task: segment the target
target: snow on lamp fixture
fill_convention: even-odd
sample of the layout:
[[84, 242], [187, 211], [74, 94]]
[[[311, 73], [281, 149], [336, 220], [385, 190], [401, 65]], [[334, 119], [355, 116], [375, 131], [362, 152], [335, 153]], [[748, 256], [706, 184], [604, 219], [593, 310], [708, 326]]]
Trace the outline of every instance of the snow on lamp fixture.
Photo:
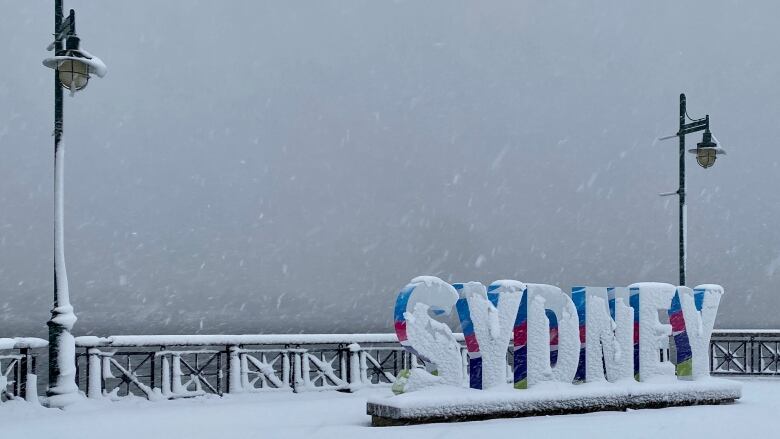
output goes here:
[[[107, 69], [105, 65], [99, 58], [92, 55], [84, 50], [80, 49], [80, 38], [73, 33], [69, 33], [65, 39], [65, 50], [61, 50], [57, 51], [54, 57], [48, 58], [43, 61], [43, 65], [56, 70], [57, 72], [58, 83], [64, 88], [70, 90], [71, 94], [84, 89], [87, 85], [92, 74], [102, 78], [107, 73]], [[72, 32], [75, 27], [75, 16], [71, 15], [71, 21], [65, 23], [69, 26], [68, 30]]]
[[711, 132], [708, 129], [704, 131], [702, 142], [697, 144], [697, 148], [689, 150], [689, 153], [695, 154], [697, 162], [702, 168], [708, 168], [714, 165], [715, 162], [718, 155], [725, 154], [725, 150], [719, 147], [717, 142], [713, 141]]

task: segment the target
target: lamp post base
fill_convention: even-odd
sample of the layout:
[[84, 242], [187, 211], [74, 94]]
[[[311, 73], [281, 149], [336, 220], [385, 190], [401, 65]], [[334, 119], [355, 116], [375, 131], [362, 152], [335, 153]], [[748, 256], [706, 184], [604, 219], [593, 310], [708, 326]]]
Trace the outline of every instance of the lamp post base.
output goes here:
[[56, 307], [52, 312], [52, 318], [47, 324], [49, 328], [49, 386], [46, 393], [47, 397], [47, 405], [51, 407], [62, 408], [72, 404], [82, 399], [76, 380], [76, 354], [75, 337], [70, 333], [76, 318], [71, 305]]

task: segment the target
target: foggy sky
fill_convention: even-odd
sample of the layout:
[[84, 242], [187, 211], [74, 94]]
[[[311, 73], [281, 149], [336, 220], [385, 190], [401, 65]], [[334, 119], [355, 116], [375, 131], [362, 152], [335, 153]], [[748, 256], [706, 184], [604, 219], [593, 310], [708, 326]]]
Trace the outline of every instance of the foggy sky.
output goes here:
[[[691, 116], [710, 114], [713, 131], [729, 154], [705, 171], [688, 156], [689, 284], [720, 283], [726, 290], [716, 327], [780, 328], [776, 287], [780, 274], [780, 202], [776, 129], [780, 114], [780, 60], [777, 55], [779, 3], [727, 1], [465, 1], [199, 2], [182, 0], [115, 2], [71, 1], [83, 47], [104, 60], [110, 73], [65, 102], [66, 186], [66, 249], [71, 298], [79, 319], [75, 334], [165, 333], [390, 332], [392, 307], [397, 292], [410, 278], [426, 273], [451, 281], [511, 279], [558, 285], [566, 291], [573, 285], [618, 286], [640, 281], [677, 282], [677, 199], [656, 194], [677, 190], [677, 140], [656, 141], [677, 131], [679, 92], [686, 92]], [[53, 29], [53, 2], [1, 1], [0, 38], [4, 60], [0, 69], [0, 336], [44, 336], [52, 298], [53, 72], [41, 66]], [[690, 149], [702, 138], [696, 133], [686, 138]]]

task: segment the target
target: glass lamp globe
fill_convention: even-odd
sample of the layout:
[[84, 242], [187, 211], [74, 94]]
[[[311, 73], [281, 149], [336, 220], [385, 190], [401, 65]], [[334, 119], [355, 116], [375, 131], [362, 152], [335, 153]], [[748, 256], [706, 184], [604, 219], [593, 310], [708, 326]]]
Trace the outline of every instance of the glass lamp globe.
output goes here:
[[72, 91], [79, 91], [83, 89], [87, 86], [89, 79], [89, 66], [81, 61], [70, 59], [68, 59], [61, 62], [61, 63], [57, 69], [59, 82], [65, 88]]
[[689, 152], [695, 155], [698, 164], [703, 168], [709, 168], [713, 166], [718, 155], [726, 154], [716, 141], [713, 141], [713, 137], [709, 129], [706, 129], [701, 142], [697, 144], [697, 148], [688, 150]]
[[703, 148], [697, 148], [696, 157], [697, 163], [703, 168], [708, 168], [714, 165], [717, 157], [717, 153], [715, 148], [709, 148], [705, 147]]

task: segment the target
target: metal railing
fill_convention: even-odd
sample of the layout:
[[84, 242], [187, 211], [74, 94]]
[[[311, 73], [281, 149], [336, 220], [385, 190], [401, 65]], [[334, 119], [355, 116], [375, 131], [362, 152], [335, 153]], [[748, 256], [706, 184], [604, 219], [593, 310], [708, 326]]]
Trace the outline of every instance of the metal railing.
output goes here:
[[738, 375], [761, 376], [780, 376], [780, 330], [721, 330], [713, 333], [710, 345], [710, 370], [713, 375]]
[[114, 398], [131, 395], [143, 396], [148, 399], [169, 399], [210, 394], [280, 391], [298, 392], [324, 390], [353, 391], [363, 387], [391, 385], [400, 370], [414, 366], [417, 360], [398, 344], [394, 334], [310, 334], [306, 335], [176, 336], [118, 336], [105, 338], [77, 337], [77, 380], [89, 398]]
[[35, 351], [47, 347], [49, 343], [45, 340], [36, 338], [16, 338], [10, 339], [0, 338], [0, 401], [19, 398], [31, 401], [37, 401], [38, 390], [36, 369], [37, 365], [37, 355]]
[[[294, 392], [338, 390], [350, 392], [361, 388], [392, 385], [400, 370], [417, 366], [417, 359], [399, 345], [394, 334], [302, 334], [298, 335], [172, 335], [93, 337], [77, 337], [77, 379], [80, 389], [90, 398], [118, 398], [133, 395], [153, 400], [187, 397], [210, 394], [287, 391]], [[713, 375], [748, 376], [780, 376], [780, 330], [718, 330], [713, 333], [710, 348], [710, 362]], [[0, 400], [18, 398], [35, 401], [44, 388], [37, 386], [36, 362], [46, 360], [46, 340], [31, 338], [0, 339]], [[669, 353], [661, 351], [662, 358], [669, 358]]]

